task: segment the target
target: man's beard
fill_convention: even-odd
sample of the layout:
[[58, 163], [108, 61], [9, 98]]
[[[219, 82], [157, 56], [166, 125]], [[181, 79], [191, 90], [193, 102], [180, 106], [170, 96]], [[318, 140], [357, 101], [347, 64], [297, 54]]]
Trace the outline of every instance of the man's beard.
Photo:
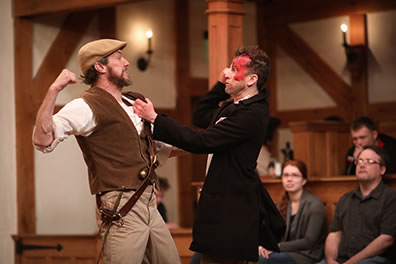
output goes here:
[[109, 71], [109, 78], [108, 76], [109, 81], [119, 88], [123, 88], [123, 87], [131, 85], [132, 83], [133, 82], [128, 79], [124, 79], [126, 78], [116, 76], [113, 72], [112, 68], [110, 67], [108, 67]]

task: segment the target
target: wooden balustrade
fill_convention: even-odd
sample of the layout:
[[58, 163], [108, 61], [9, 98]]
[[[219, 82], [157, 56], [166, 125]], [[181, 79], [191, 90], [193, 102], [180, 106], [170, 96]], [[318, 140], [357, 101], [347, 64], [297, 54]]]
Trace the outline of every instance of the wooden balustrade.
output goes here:
[[294, 158], [304, 161], [307, 166], [308, 173], [308, 177], [330, 177], [336, 175], [341, 175], [344, 173], [345, 165], [345, 158], [349, 148], [352, 146], [349, 124], [343, 122], [329, 121], [304, 121], [300, 122], [290, 122], [289, 125], [293, 135]]

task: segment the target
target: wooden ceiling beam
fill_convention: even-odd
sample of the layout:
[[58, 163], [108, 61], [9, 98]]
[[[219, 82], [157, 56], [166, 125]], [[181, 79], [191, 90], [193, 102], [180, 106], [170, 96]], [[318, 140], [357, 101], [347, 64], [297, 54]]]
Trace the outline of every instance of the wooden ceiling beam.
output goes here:
[[308, 21], [317, 19], [321, 19], [330, 17], [347, 16], [354, 14], [364, 14], [389, 10], [392, 9], [396, 9], [396, 1], [392, 0], [326, 0], [316, 1], [318, 0], [301, 0], [299, 1], [291, 0], [273, 1], [267, 0], [257, 0], [264, 2], [260, 4], [263, 6], [263, 14], [262, 18], [269, 24], [285, 24]]
[[346, 122], [351, 121], [349, 114], [345, 111], [337, 107], [328, 107], [326, 108], [302, 109], [298, 110], [276, 111], [278, 112], [271, 114], [275, 117], [279, 118], [281, 121], [281, 127], [285, 128], [289, 126], [288, 123], [291, 122], [301, 121], [318, 120], [324, 120], [329, 117], [336, 116], [340, 117]]
[[286, 26], [278, 26], [276, 32], [276, 39], [280, 47], [287, 52], [289, 56], [293, 58], [324, 90], [334, 101], [338, 106], [347, 109], [350, 107], [351, 97], [351, 89], [347, 83], [316, 53], [309, 47], [307, 43], [294, 32]]
[[69, 15], [57, 36], [55, 40], [52, 44], [40, 66], [40, 67], [33, 81], [33, 88], [36, 94], [34, 102], [34, 109], [38, 109], [46, 93], [48, 88], [67, 64], [71, 56], [84, 35], [85, 32], [95, 14], [94, 12], [86, 12], [82, 13], [76, 13]]
[[145, 0], [89, 0], [91, 1], [83, 0], [70, 0], [66, 1], [42, 0], [14, 0], [13, 13], [14, 17], [29, 16], [34, 16], [54, 13], [63, 12], [73, 12], [78, 10], [91, 9], [96, 9], [100, 8], [141, 1]]

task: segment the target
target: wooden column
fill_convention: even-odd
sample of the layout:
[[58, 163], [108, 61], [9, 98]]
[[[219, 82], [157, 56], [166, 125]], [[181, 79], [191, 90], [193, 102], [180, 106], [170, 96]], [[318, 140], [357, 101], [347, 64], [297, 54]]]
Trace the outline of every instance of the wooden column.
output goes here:
[[231, 60], [234, 56], [235, 49], [242, 46], [243, 20], [243, 16], [245, 13], [243, 10], [243, 6], [244, 0], [208, 0], [208, 8], [206, 11], [208, 18], [209, 46], [209, 87], [212, 87], [216, 82], [222, 70], [231, 63]]
[[[174, 6], [175, 20], [174, 24], [175, 42], [175, 69], [177, 98], [176, 105], [177, 121], [184, 125], [191, 126], [191, 99], [189, 81], [190, 68], [189, 63], [189, 38], [185, 36], [189, 36], [189, 1], [181, 0], [174, 0]], [[194, 195], [193, 191], [191, 187], [193, 163], [193, 159], [192, 155], [178, 156], [178, 197], [179, 225], [182, 227], [191, 227], [193, 223], [194, 215], [193, 209]]]
[[15, 103], [16, 125], [16, 141], [17, 195], [17, 222], [18, 234], [34, 234], [36, 230], [35, 205], [35, 191], [34, 168], [34, 155], [31, 138], [33, 125], [35, 120], [34, 103], [33, 105], [35, 95], [33, 89], [32, 82], [33, 62], [32, 54], [33, 32], [33, 23], [31, 19], [27, 18], [20, 18], [14, 17], [14, 31], [15, 81]]
[[268, 99], [270, 110], [271, 116], [276, 116], [278, 111], [277, 102], [277, 59], [276, 46], [274, 42], [274, 31], [272, 30], [273, 26], [266, 19], [265, 13], [266, 9], [266, 4], [262, 1], [256, 1], [256, 14], [257, 36], [257, 40], [259, 47], [263, 49], [266, 52], [270, 59], [271, 67], [271, 74], [269, 79], [264, 87], [270, 91], [270, 95]]
[[346, 153], [352, 144], [349, 129], [349, 124], [341, 122], [323, 121], [304, 121], [300, 122], [294, 122], [288, 123], [293, 134], [294, 158], [306, 162], [308, 173], [308, 177], [329, 177], [343, 174], [344, 170]]
[[347, 67], [351, 74], [351, 83], [353, 102], [353, 113], [354, 117], [368, 114], [368, 74], [367, 51], [368, 53], [367, 44], [367, 20], [366, 15], [350, 15], [350, 46], [346, 47], [348, 61], [347, 62]]

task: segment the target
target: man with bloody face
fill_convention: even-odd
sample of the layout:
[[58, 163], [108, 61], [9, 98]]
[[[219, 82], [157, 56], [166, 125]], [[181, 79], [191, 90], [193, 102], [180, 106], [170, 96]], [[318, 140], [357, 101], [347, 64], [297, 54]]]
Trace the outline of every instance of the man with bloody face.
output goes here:
[[[257, 157], [264, 140], [269, 117], [268, 104], [266, 100], [269, 94], [263, 87], [270, 74], [270, 62], [265, 53], [257, 47], [253, 47], [238, 50], [230, 66], [223, 70], [218, 83], [205, 95], [201, 98], [193, 117], [193, 124], [204, 129], [199, 131], [183, 126], [163, 115], [157, 115], [149, 99], [146, 103], [137, 99], [133, 110], [142, 118], [154, 124], [154, 138], [171, 144], [192, 153], [205, 153], [210, 154], [207, 175], [201, 194], [197, 209], [193, 230], [193, 240], [189, 249], [202, 253], [202, 263], [255, 263], [258, 259], [259, 231], [260, 216], [259, 211], [263, 199], [259, 199], [262, 189], [262, 184], [255, 170]], [[266, 202], [273, 203], [267, 195]], [[276, 246], [278, 241], [273, 241]], [[267, 238], [267, 242], [272, 239]]]

